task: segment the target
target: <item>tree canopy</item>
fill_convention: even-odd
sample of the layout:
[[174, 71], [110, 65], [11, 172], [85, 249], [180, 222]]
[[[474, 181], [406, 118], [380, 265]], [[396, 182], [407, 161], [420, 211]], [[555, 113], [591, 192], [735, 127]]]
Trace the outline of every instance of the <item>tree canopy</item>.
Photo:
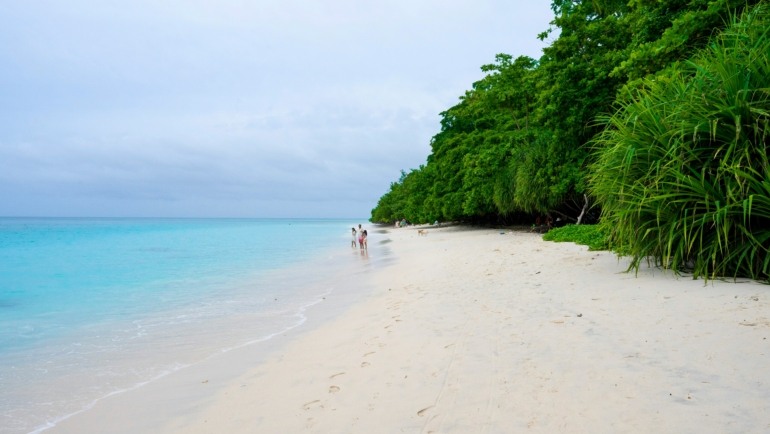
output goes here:
[[550, 42], [539, 59], [498, 54], [493, 63], [480, 67], [486, 75], [461, 96], [458, 104], [441, 113], [440, 131], [431, 139], [431, 152], [425, 164], [416, 169], [401, 172], [401, 176], [380, 199], [371, 216], [372, 222], [388, 222], [405, 219], [415, 222], [489, 220], [536, 214], [574, 218], [581, 208], [588, 184], [590, 165], [596, 158], [594, 139], [606, 128], [598, 119], [613, 114], [618, 96], [644, 86], [647, 80], [690, 58], [728, 25], [732, 16], [760, 2], [741, 0], [553, 0], [554, 17], [551, 27], [536, 37]]

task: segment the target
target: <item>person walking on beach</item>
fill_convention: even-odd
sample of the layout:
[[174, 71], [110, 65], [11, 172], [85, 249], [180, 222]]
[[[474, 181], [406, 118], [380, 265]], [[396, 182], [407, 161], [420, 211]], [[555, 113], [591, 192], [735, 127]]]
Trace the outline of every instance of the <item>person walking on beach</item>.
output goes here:
[[363, 250], [364, 248], [364, 233], [365, 231], [361, 229], [359, 229], [358, 234], [358, 240], [360, 249]]
[[351, 227], [352, 233], [352, 248], [355, 248], [356, 246], [357, 236], [357, 232], [354, 226], [352, 229]]
[[364, 230], [363, 233], [363, 248], [364, 250], [368, 250], [368, 234], [367, 230]]

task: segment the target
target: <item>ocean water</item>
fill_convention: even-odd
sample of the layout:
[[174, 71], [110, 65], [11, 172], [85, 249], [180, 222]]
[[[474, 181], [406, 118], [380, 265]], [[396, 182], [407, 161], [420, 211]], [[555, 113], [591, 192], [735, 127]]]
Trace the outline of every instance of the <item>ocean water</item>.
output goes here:
[[228, 219], [60, 219], [0, 218], [0, 433], [41, 432], [66, 416], [83, 411], [105, 396], [129, 390], [223, 351], [267, 339], [303, 323], [304, 310], [334, 289], [334, 276], [367, 261], [369, 257], [350, 247], [350, 227], [359, 222], [344, 220]]

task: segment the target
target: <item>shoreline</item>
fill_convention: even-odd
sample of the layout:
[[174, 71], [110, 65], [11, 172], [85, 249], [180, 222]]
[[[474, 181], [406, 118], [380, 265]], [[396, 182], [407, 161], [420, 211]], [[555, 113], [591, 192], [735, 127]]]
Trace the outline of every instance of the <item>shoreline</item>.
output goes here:
[[[230, 374], [220, 371], [223, 366], [230, 370], [246, 369], [241, 364], [244, 359], [260, 360], [283, 344], [280, 339], [306, 333], [335, 314], [355, 303], [360, 297], [351, 290], [359, 286], [337, 280], [335, 284], [327, 279], [331, 286], [324, 289], [317, 285], [318, 291], [304, 289], [308, 293], [315, 292], [312, 300], [295, 308], [290, 316], [296, 318], [296, 322], [282, 329], [243, 343], [213, 351], [203, 358], [124, 389], [112, 392], [97, 398], [81, 409], [38, 427], [28, 434], [68, 432], [101, 432], [112, 423], [123, 426], [110, 428], [110, 432], [153, 432], [165, 416], [166, 408], [161, 415], [154, 406], [142, 405], [148, 397], [162, 396], [163, 406], [178, 412], [186, 411], [185, 406], [197, 400], [207, 398], [193, 393], [178, 393], [179, 386], [184, 388], [191, 378], [206, 377], [205, 384], [211, 382], [213, 387], [217, 378], [221, 384], [229, 380]], [[154, 423], [143, 425], [127, 419], [139, 415], [150, 418]], [[132, 409], [123, 420], [115, 411], [125, 407]], [[321, 304], [332, 307], [327, 313], [318, 308]], [[100, 421], [92, 426], [92, 420]]]
[[[252, 363], [266, 360], [271, 353], [282, 347], [287, 339], [295, 339], [308, 333], [358, 302], [367, 294], [354, 293], [351, 283], [338, 280], [333, 286], [316, 295], [313, 300], [298, 308], [295, 316], [299, 317], [296, 323], [284, 329], [245, 343], [216, 352], [200, 360], [136, 386], [97, 399], [88, 407], [59, 420], [54, 425], [41, 427], [30, 433], [89, 432], [99, 433], [106, 432], [156, 432], [169, 416], [175, 417], [187, 414], [190, 408], [196, 408], [203, 402], [209, 402], [211, 389], [218, 390], [225, 384], [233, 381], [235, 374], [250, 367]], [[190, 385], [204, 384], [211, 387], [203, 393], [190, 389]], [[363, 292], [370, 290], [364, 286]]]
[[45, 423], [28, 434], [38, 434], [56, 427], [59, 423], [92, 409], [96, 405], [100, 402], [113, 396], [137, 390], [142, 387], [187, 368], [191, 367], [209, 360], [222, 354], [248, 346], [267, 341], [279, 335], [287, 333], [294, 329], [303, 325], [309, 319], [304, 314], [306, 310], [320, 303], [324, 297], [330, 294], [331, 290], [324, 293], [319, 295], [311, 302], [296, 309], [296, 313], [290, 316], [299, 317], [298, 322], [283, 329], [244, 343], [231, 347], [221, 349], [220, 352], [215, 352], [204, 358], [185, 365], [179, 365], [174, 369], [160, 374], [154, 377], [123, 389], [110, 392], [103, 396], [97, 398], [79, 410], [72, 413], [66, 414], [50, 422]]
[[[128, 353], [119, 355], [113, 364], [98, 367], [101, 371], [85, 370], [73, 370], [69, 376], [54, 377], [56, 384], [32, 384], [23, 392], [31, 397], [44, 396], [60, 396], [62, 401], [38, 404], [33, 401], [26, 407], [18, 406], [15, 411], [34, 411], [35, 407], [42, 410], [38, 416], [46, 416], [44, 420], [20, 417], [16, 426], [9, 424], [0, 428], [0, 432], [37, 434], [43, 432], [50, 432], [67, 420], [80, 417], [100, 406], [103, 401], [122, 401], [121, 395], [129, 393], [141, 395], [144, 388], [227, 353], [266, 342], [302, 326], [308, 319], [307, 312], [334, 292], [349, 293], [347, 280], [342, 274], [351, 272], [344, 267], [360, 262], [357, 249], [352, 261], [346, 249], [328, 247], [308, 258], [285, 267], [260, 272], [259, 278], [242, 281], [238, 286], [223, 291], [227, 298], [220, 298], [219, 303], [226, 304], [245, 297], [258, 300], [270, 294], [267, 310], [259, 310], [249, 313], [242, 308], [233, 309], [231, 315], [189, 322], [182, 317], [190, 317], [184, 307], [177, 313], [172, 309], [149, 315], [138, 324], [132, 323], [137, 329], [137, 336], [141, 334], [146, 321], [158, 318], [180, 318], [179, 325], [170, 330], [158, 330], [159, 323], [150, 323], [150, 339], [143, 346], [134, 344]], [[113, 368], [130, 367], [129, 376], [120, 375], [101, 381], [97, 373], [108, 369], [120, 373]], [[119, 321], [102, 324], [92, 324], [91, 329], [121, 329]], [[62, 345], [79, 341], [76, 334], [61, 340]], [[83, 384], [79, 379], [88, 374], [94, 379]], [[65, 411], [51, 412], [49, 408], [52, 404]], [[274, 306], [272, 293], [278, 295]], [[347, 242], [347, 238], [341, 237], [340, 244]], [[211, 341], [219, 335], [223, 339]], [[92, 388], [91, 384], [98, 384], [99, 388]], [[72, 394], [66, 395], [66, 389], [70, 389]], [[362, 273], [366, 267], [358, 267]]]
[[[607, 252], [590, 252], [576, 244], [543, 242], [538, 234], [458, 227], [429, 229], [429, 236], [419, 237], [415, 228], [387, 230], [397, 264], [371, 272], [371, 292], [333, 313], [315, 305], [308, 321], [284, 339], [274, 339], [258, 351], [236, 350], [217, 360], [132, 396], [75, 417], [46, 432], [137, 432], [144, 430], [172, 433], [239, 432], [461, 432], [469, 431], [498, 432], [714, 432], [761, 432], [770, 425], [770, 375], [764, 371], [769, 321], [764, 311], [770, 301], [759, 284], [692, 281], [646, 268], [626, 275], [624, 262]], [[169, 392], [194, 394], [197, 398], [181, 406]], [[152, 394], [151, 405], [138, 405]]]

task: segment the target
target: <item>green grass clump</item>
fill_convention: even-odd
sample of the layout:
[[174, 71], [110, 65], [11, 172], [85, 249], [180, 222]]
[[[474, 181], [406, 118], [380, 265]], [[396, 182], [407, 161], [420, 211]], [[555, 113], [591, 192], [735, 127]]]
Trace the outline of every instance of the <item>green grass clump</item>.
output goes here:
[[598, 225], [569, 225], [553, 229], [543, 235], [543, 240], [547, 241], [562, 242], [574, 242], [574, 243], [588, 246], [590, 250], [609, 250], [608, 237], [604, 229]]
[[657, 76], [645, 79], [641, 87], [627, 90], [618, 100], [616, 113], [605, 120], [606, 129], [597, 140], [598, 154], [592, 169], [589, 187], [602, 209], [602, 226], [608, 232], [610, 245], [629, 254], [632, 259], [631, 268], [637, 268], [643, 260], [674, 271], [692, 271], [694, 279], [741, 276], [762, 280], [770, 278], [770, 143], [770, 8], [764, 4], [735, 18], [730, 26], [689, 62], [677, 65]]

